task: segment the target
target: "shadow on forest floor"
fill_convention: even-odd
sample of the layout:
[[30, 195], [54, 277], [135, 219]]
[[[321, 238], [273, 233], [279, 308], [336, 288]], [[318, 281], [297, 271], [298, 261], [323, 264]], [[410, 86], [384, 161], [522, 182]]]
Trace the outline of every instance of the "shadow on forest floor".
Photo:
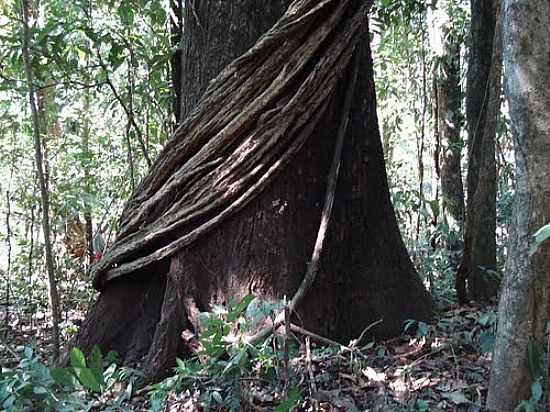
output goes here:
[[[274, 374], [270, 380], [252, 373], [241, 379], [238, 391], [240, 410], [263, 411], [284, 410], [285, 399], [297, 410], [314, 411], [482, 411], [485, 400], [496, 317], [495, 307], [483, 308], [470, 306], [442, 311], [430, 324], [414, 323], [408, 331], [414, 331], [413, 335], [405, 334], [387, 341], [361, 343], [361, 350], [319, 346], [312, 339], [309, 352], [302, 335], [290, 336], [295, 343], [286, 367], [283, 356], [275, 360]], [[194, 386], [195, 391], [185, 390], [178, 394], [169, 391], [161, 411], [196, 411], [207, 410], [198, 406], [201, 391], [212, 391], [207, 381], [201, 386]], [[14, 363], [13, 354], [7, 349], [17, 353], [30, 344], [29, 339], [20, 327], [19, 332], [2, 339], [0, 350], [0, 364], [4, 366]], [[125, 405], [128, 410], [148, 410], [149, 387], [139, 390]], [[45, 356], [50, 347], [44, 333], [33, 338], [39, 354]], [[209, 410], [228, 410], [223, 407], [214, 407]]]

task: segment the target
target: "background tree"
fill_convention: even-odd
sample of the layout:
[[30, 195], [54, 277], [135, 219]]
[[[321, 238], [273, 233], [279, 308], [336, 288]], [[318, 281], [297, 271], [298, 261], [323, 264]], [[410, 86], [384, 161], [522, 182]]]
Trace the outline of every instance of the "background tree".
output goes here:
[[31, 61], [30, 49], [33, 47], [30, 22], [30, 17], [31, 9], [28, 1], [23, 0], [21, 4], [21, 13], [23, 28], [23, 46], [22, 50], [29, 97], [29, 103], [32, 115], [32, 120], [35, 155], [35, 163], [40, 190], [42, 217], [42, 228], [44, 239], [46, 266], [48, 275], [49, 293], [53, 330], [53, 355], [54, 359], [58, 358], [60, 351], [60, 336], [59, 332], [60, 314], [60, 306], [56, 275], [56, 271], [51, 238], [50, 213], [50, 203], [48, 183], [47, 162], [44, 158], [43, 149], [45, 147], [40, 131], [44, 129], [41, 123], [34, 79], [33, 68]]
[[465, 303], [469, 298], [478, 301], [486, 300], [496, 297], [499, 282], [496, 276], [496, 190], [495, 139], [497, 120], [500, 111], [501, 81], [501, 52], [500, 1], [471, 0], [471, 18], [470, 41], [466, 95], [466, 114], [468, 133], [467, 207], [464, 240], [464, 251], [461, 264], [456, 274], [456, 288], [459, 302]]
[[503, 2], [504, 56], [506, 91], [515, 137], [515, 148], [517, 181], [514, 214], [515, 225], [506, 266], [506, 273], [499, 306], [499, 319], [487, 405], [494, 410], [506, 412], [514, 410], [520, 401], [529, 399], [532, 382], [540, 388], [543, 371], [537, 362], [543, 349], [545, 335], [550, 314], [550, 248], [546, 233], [550, 231], [548, 224], [550, 213], [550, 171], [547, 163], [550, 153], [550, 116], [547, 111], [550, 104], [548, 58], [550, 51], [550, 35], [547, 24], [550, 17], [550, 4], [546, 1], [508, 0]]
[[[163, 244], [157, 242], [130, 252], [133, 239], [140, 239], [142, 233], [154, 233], [153, 228], [133, 233], [134, 220], [144, 218], [151, 224], [178, 200], [157, 204], [153, 216], [142, 215], [136, 208], [147, 202], [150, 182], [157, 182], [171, 172], [157, 165], [163, 164], [174, 165], [172, 144], [189, 138], [176, 133], [174, 140], [159, 157], [151, 175], [143, 182], [124, 212], [118, 241], [97, 269], [96, 283], [103, 292], [91, 311], [77, 343], [88, 351], [96, 343], [106, 350], [115, 348], [128, 362], [146, 355], [146, 366], [150, 375], [162, 373], [184, 349], [179, 333], [185, 329], [198, 330], [197, 313], [208, 309], [210, 304], [232, 301], [248, 293], [269, 299], [292, 295], [299, 285], [310, 255], [317, 231], [340, 112], [350, 73], [342, 73], [343, 78], [314, 134], [276, 180], [238, 213], [224, 222], [214, 231], [156, 265], [121, 276], [136, 267], [143, 254], [161, 250]], [[384, 322], [372, 331], [379, 336], [390, 336], [400, 332], [404, 319], [429, 317], [431, 308], [430, 300], [410, 262], [400, 235], [389, 198], [381, 146], [377, 126], [372, 68], [367, 29], [363, 27], [356, 57], [360, 66], [343, 153], [341, 173], [326, 247], [321, 258], [321, 272], [299, 311], [299, 317], [308, 328], [337, 339], [348, 339], [359, 335], [365, 326], [381, 318]], [[284, 1], [266, 3], [253, 0], [230, 2], [188, 2], [185, 7], [183, 80], [184, 100], [183, 113], [189, 116], [210, 81], [229, 62], [250, 47], [282, 14], [289, 3]], [[363, 4], [342, 2], [335, 10], [344, 7], [351, 17]], [[209, 89], [208, 98], [215, 96], [216, 84]], [[333, 6], [324, 5], [325, 13], [334, 13]], [[313, 26], [322, 30], [325, 23], [318, 21]], [[308, 32], [294, 32], [293, 37], [303, 36]]]
[[[68, 3], [46, 0], [40, 2], [40, 19], [31, 19], [29, 52], [43, 145], [44, 175], [48, 182], [51, 243], [64, 321], [61, 331], [63, 341], [77, 328], [75, 313], [84, 308], [93, 292], [87, 285], [87, 260], [82, 252], [91, 249], [90, 237], [100, 232], [109, 243], [116, 225], [116, 212], [129, 194], [126, 134], [118, 125], [128, 118], [106, 81], [107, 72], [117, 93], [126, 99], [128, 79], [128, 66], [132, 64], [134, 77], [133, 100], [136, 123], [143, 132], [144, 144], [151, 157], [158, 152], [175, 122], [170, 116], [172, 100], [169, 87], [169, 40], [166, 34], [166, 13], [160, 0], [133, 3], [129, 9], [129, 2], [93, 1], [85, 0]], [[0, 267], [5, 271], [7, 259], [5, 237], [10, 237], [10, 278], [0, 278], [2, 289], [11, 291], [3, 324], [10, 326], [5, 333], [30, 330], [27, 341], [32, 342], [47, 323], [43, 316], [48, 310], [48, 278], [43, 237], [40, 231], [42, 220], [40, 192], [37, 182], [32, 119], [22, 49], [23, 30], [20, 0], [0, 2], [1, 28], [0, 69], [0, 187], [2, 191], [1, 214], [6, 216], [5, 189], [10, 187], [10, 223], [8, 232], [4, 218], [0, 226]], [[136, 179], [143, 175], [146, 163], [135, 135], [130, 131], [131, 146], [138, 155], [134, 160]], [[38, 347], [51, 355], [49, 342]], [[133, 44], [133, 60], [129, 59], [128, 41]], [[99, 64], [97, 53], [99, 47], [104, 66]], [[125, 44], [120, 37], [124, 34], [128, 38]]]
[[[464, 222], [464, 193], [462, 181], [461, 156], [463, 142], [461, 137], [462, 119], [461, 107], [462, 98], [461, 83], [460, 46], [463, 40], [460, 26], [455, 24], [451, 18], [460, 13], [460, 8], [453, 2], [438, 1], [438, 9], [433, 13], [437, 16], [434, 20], [437, 28], [437, 42], [435, 66], [435, 91], [436, 134], [439, 139], [436, 153], [441, 183], [441, 192], [443, 213], [449, 225], [461, 232]], [[449, 245], [452, 249], [456, 249], [456, 242]]]

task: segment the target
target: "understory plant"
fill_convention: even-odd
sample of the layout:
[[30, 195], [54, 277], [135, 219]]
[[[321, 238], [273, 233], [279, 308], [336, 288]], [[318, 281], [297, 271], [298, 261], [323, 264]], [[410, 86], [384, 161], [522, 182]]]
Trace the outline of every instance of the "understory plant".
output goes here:
[[13, 368], [2, 368], [0, 375], [0, 404], [3, 411], [62, 411], [69, 412], [86, 411], [97, 409], [100, 404], [103, 410], [118, 411], [132, 410], [124, 406], [125, 401], [129, 400], [141, 375], [134, 370], [116, 365], [114, 352], [110, 354], [104, 359], [99, 349], [95, 348], [87, 360], [80, 349], [74, 348], [70, 355], [70, 366], [63, 368], [47, 367], [29, 346], [23, 352], [18, 364]]
[[[211, 312], [200, 314], [201, 331], [198, 339], [200, 348], [196, 355], [186, 360], [177, 359], [177, 366], [174, 375], [153, 386], [150, 392], [150, 406], [153, 411], [161, 411], [171, 395], [177, 401], [178, 394], [191, 398], [199, 405], [206, 410], [220, 409], [232, 411], [242, 410], [243, 404], [248, 397], [247, 390], [243, 382], [255, 380], [271, 387], [274, 394], [273, 400], [274, 410], [279, 412], [292, 410], [300, 400], [301, 395], [293, 380], [292, 372], [284, 364], [284, 337], [273, 335], [262, 343], [255, 345], [248, 344], [243, 336], [262, 320], [269, 316], [273, 317], [280, 310], [281, 304], [263, 302], [249, 295], [236, 304], [226, 307], [214, 306]], [[286, 350], [295, 352], [294, 347]]]

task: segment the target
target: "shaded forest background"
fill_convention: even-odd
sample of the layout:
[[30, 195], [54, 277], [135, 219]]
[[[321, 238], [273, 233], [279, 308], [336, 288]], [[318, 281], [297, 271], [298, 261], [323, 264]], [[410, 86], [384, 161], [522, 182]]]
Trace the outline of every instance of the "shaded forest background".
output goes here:
[[[113, 241], [123, 206], [178, 125], [181, 111], [180, 80], [184, 5], [179, 0], [93, 1], [45, 0], [25, 3], [29, 15], [25, 25], [19, 2], [0, 1], [0, 332], [3, 356], [12, 357], [11, 348], [33, 346], [44, 359], [57, 352], [56, 335], [63, 350], [79, 330], [88, 306], [98, 293], [91, 286], [90, 269]], [[500, 52], [492, 42], [499, 38], [498, 7], [487, 11], [472, 9], [469, 1], [438, 0], [434, 2], [377, 0], [369, 16], [379, 122], [393, 207], [410, 256], [438, 311], [477, 300], [480, 320], [491, 325], [480, 343], [488, 353], [495, 335], [497, 287], [504, 271], [515, 190], [515, 166], [510, 120], [500, 81]], [[480, 178], [494, 173], [494, 186], [488, 189], [490, 203], [474, 195]], [[32, 70], [37, 111], [35, 119], [28, 102], [29, 79], [25, 70]], [[467, 112], [480, 101], [490, 120], [478, 119]], [[488, 20], [472, 21], [472, 11], [493, 20], [492, 33], [483, 32]], [[23, 38], [30, 38], [28, 59], [20, 52]], [[468, 60], [478, 52], [482, 56], [474, 73]], [[480, 231], [489, 238], [489, 243], [476, 243]], [[478, 270], [467, 284], [461, 276]], [[46, 258], [48, 242], [52, 248], [52, 261]], [[474, 283], [476, 279], [491, 278], [491, 282]], [[494, 159], [494, 165], [483, 163], [488, 158]], [[487, 45], [477, 39], [491, 39]], [[50, 220], [45, 232], [44, 220]]]

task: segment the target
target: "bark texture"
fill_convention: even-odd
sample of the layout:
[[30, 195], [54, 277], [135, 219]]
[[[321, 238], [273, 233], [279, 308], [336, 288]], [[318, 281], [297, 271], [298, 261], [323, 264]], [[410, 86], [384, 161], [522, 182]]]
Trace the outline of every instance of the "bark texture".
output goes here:
[[441, 144], [440, 148], [441, 152], [440, 168], [442, 203], [444, 213], [450, 225], [462, 229], [464, 222], [464, 194], [461, 170], [461, 162], [462, 140], [460, 136], [460, 131], [462, 122], [461, 107], [460, 68], [460, 44], [453, 33], [449, 33], [448, 30], [443, 29], [441, 33], [443, 48], [443, 54], [441, 58], [441, 69], [436, 81], [438, 131]]
[[[298, 309], [297, 317], [306, 327], [330, 337], [343, 340], [358, 336], [366, 325], [382, 318], [383, 323], [371, 331], [378, 336], [390, 336], [400, 332], [403, 320], [410, 318], [425, 319], [431, 315], [431, 301], [411, 263], [400, 235], [390, 201], [377, 122], [372, 66], [365, 16], [353, 17], [368, 3], [348, 1], [296, 1], [291, 8], [310, 3], [312, 12], [291, 26], [291, 36], [284, 39], [275, 32], [263, 37], [247, 54], [223, 68], [252, 45], [282, 14], [290, 2], [281, 0], [267, 2], [256, 0], [222, 1], [186, 2], [183, 95], [182, 113], [187, 117], [148, 178], [143, 182], [123, 215], [118, 251], [116, 245], [107, 264], [98, 267], [96, 283], [103, 290], [84, 325], [79, 344], [87, 349], [96, 342], [105, 349], [115, 346], [122, 355], [141, 353], [149, 376], [157, 376], [173, 364], [175, 357], [185, 355], [185, 346], [180, 336], [184, 329], [198, 332], [197, 312], [209, 310], [211, 303], [227, 303], [250, 293], [268, 299], [290, 296], [296, 291], [306, 270], [319, 225], [329, 170], [350, 71], [347, 64], [355, 53], [359, 68], [344, 145], [341, 169], [332, 216], [316, 282]], [[265, 105], [257, 98], [251, 108], [243, 107], [232, 114], [240, 126], [226, 138], [247, 139], [248, 125], [241, 122], [249, 110], [259, 110], [255, 123], [273, 119], [275, 127], [267, 130], [276, 136], [288, 130], [290, 147], [302, 141], [289, 160], [284, 161], [285, 150], [278, 152], [275, 165], [284, 164], [270, 183], [256, 189], [258, 193], [211, 231], [204, 232], [170, 254], [140, 266], [140, 254], [155, 253], [154, 241], [130, 250], [124, 236], [140, 240], [140, 225], [155, 224], [157, 217], [164, 219], [179, 211], [170, 195], [180, 194], [158, 190], [164, 175], [169, 183], [176, 177], [162, 168], [182, 162], [180, 150], [194, 143], [191, 124], [212, 125], [237, 108], [220, 105], [213, 111], [200, 111], [220, 93], [233, 98], [259, 91], [231, 82], [246, 81], [258, 88], [269, 74], [269, 87], [282, 83], [284, 92], [275, 105]], [[113, 313], [112, 307], [124, 292], [126, 301], [135, 301], [128, 313]], [[152, 207], [145, 212], [146, 202], [160, 192], [169, 200], [155, 204], [169, 206], [159, 211]], [[271, 74], [264, 72], [274, 58], [285, 62], [281, 71]], [[106, 319], [110, 328], [108, 336], [94, 329]], [[220, 196], [217, 187], [206, 186], [203, 190], [214, 193], [213, 202]], [[321, 39], [318, 49], [307, 47], [312, 37]], [[297, 47], [296, 57], [283, 54], [292, 47]], [[265, 50], [259, 62], [254, 50]], [[237, 158], [228, 163], [226, 168], [233, 169]], [[144, 313], [144, 324], [134, 318]], [[206, 218], [211, 219], [217, 210], [213, 209]], [[231, 140], [227, 140], [224, 147], [232, 148]], [[254, 175], [256, 169], [248, 169], [246, 173]], [[312, 99], [301, 99], [301, 92]], [[222, 71], [216, 81], [208, 82]], [[215, 157], [209, 166], [217, 166]], [[168, 236], [163, 241], [175, 241]]]
[[496, 124], [500, 108], [501, 84], [501, 45], [500, 2], [496, 0], [472, 0], [471, 43], [467, 77], [466, 108], [468, 135], [467, 203], [463, 258], [456, 279], [456, 286], [459, 302], [463, 303], [468, 300], [485, 301], [496, 297], [499, 283], [495, 275], [496, 263], [496, 183], [495, 146]]
[[519, 401], [530, 397], [531, 376], [528, 366], [528, 343], [533, 340], [541, 348], [543, 347], [546, 323], [550, 317], [550, 240], [543, 242], [536, 252], [532, 254], [533, 234], [550, 220], [550, 170], [548, 166], [550, 155], [550, 82], [550, 3], [545, 0], [505, 0], [503, 9], [505, 82], [515, 140], [516, 172], [517, 177], [516, 200], [514, 212], [514, 232], [506, 265], [506, 273], [499, 306], [499, 321], [489, 388], [488, 405], [491, 409], [501, 412], [513, 411]]
[[181, 113], [182, 101], [182, 93], [183, 91], [181, 86], [182, 74], [182, 45], [181, 45], [183, 37], [183, 0], [170, 0], [170, 14], [169, 18], [170, 32], [170, 43], [173, 51], [170, 61], [170, 71], [172, 87], [175, 96], [173, 110], [176, 124], [180, 123], [182, 119]]

